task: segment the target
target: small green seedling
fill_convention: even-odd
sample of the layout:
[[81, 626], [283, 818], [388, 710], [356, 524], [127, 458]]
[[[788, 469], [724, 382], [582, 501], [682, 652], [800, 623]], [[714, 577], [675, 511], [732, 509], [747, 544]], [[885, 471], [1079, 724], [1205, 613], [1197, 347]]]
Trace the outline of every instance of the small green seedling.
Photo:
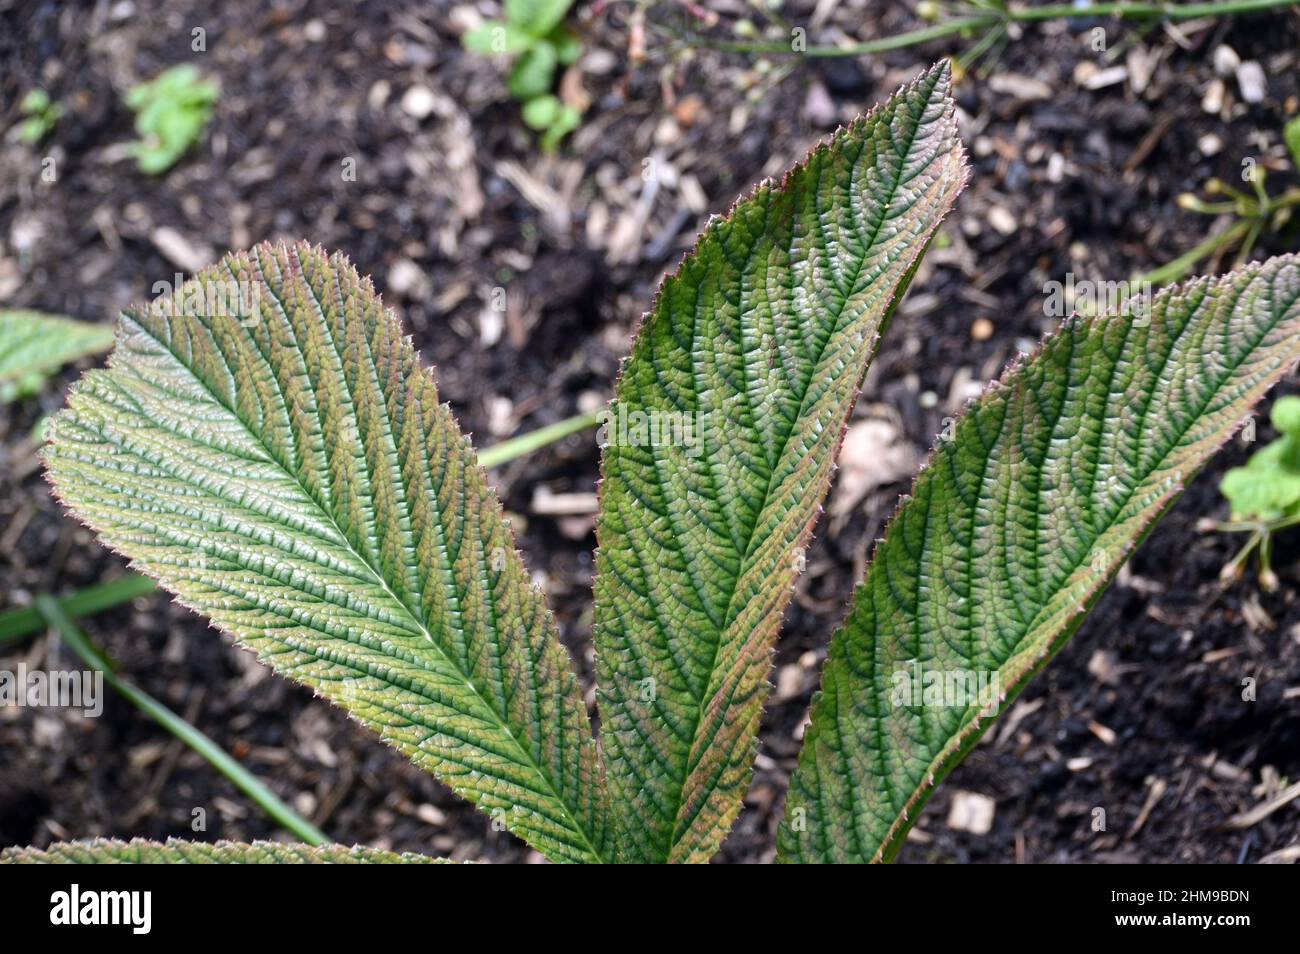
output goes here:
[[[1250, 193], [1215, 178], [1207, 180], [1202, 187], [1211, 200], [1206, 200], [1190, 192], [1181, 194], [1177, 201], [1180, 208], [1205, 215], [1231, 215], [1234, 220], [1231, 225], [1200, 243], [1178, 258], [1143, 276], [1139, 280], [1159, 284], [1179, 280], [1189, 275], [1197, 262], [1210, 257], [1215, 263], [1235, 247], [1235, 267], [1247, 262], [1261, 235], [1279, 232], [1291, 222], [1294, 210], [1300, 205], [1300, 188], [1291, 188], [1273, 196], [1266, 187], [1266, 169], [1249, 157], [1243, 164], [1243, 177], [1253, 187]], [[1300, 173], [1300, 116], [1284, 126], [1283, 136], [1296, 171]]]
[[141, 139], [131, 145], [131, 152], [143, 172], [158, 175], [172, 167], [201, 136], [213, 113], [213, 108], [218, 96], [218, 87], [214, 83], [204, 80], [196, 67], [182, 64], [166, 71], [153, 80], [136, 86], [127, 94], [126, 103], [136, 113], [135, 128]]
[[1240, 577], [1252, 553], [1259, 550], [1260, 584], [1265, 590], [1274, 591], [1279, 583], [1271, 565], [1273, 534], [1282, 529], [1300, 523], [1300, 397], [1288, 396], [1277, 400], [1271, 411], [1271, 421], [1281, 436], [1256, 452], [1244, 466], [1228, 470], [1221, 483], [1221, 491], [1231, 504], [1231, 519], [1228, 523], [1206, 522], [1205, 529], [1250, 533], [1246, 543], [1223, 570], [1224, 577], [1231, 580]]
[[557, 66], [566, 66], [577, 60], [582, 50], [580, 40], [562, 23], [573, 0], [505, 0], [505, 22], [489, 21], [464, 35], [463, 44], [469, 50], [487, 55], [504, 55], [516, 58], [506, 83], [510, 94], [522, 103], [522, 117], [529, 127], [542, 133], [541, 147], [548, 152], [554, 151], [565, 136], [577, 128], [582, 114], [574, 107], [564, 103], [552, 93]]
[[23, 99], [20, 105], [20, 111], [24, 118], [20, 126], [19, 138], [28, 145], [35, 145], [52, 132], [63, 114], [63, 105], [53, 101], [45, 91], [40, 89], [32, 89]]

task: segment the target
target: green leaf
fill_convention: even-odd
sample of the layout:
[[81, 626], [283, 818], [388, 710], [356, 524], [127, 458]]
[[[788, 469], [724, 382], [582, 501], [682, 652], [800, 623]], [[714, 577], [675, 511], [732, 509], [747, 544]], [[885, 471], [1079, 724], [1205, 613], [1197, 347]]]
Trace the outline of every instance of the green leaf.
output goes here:
[[558, 98], [551, 94], [547, 94], [531, 99], [524, 103], [521, 111], [524, 122], [531, 128], [537, 130], [545, 130], [560, 116], [562, 105]]
[[199, 71], [191, 65], [185, 64], [167, 70], [151, 81], [137, 85], [127, 94], [126, 103], [136, 112], [135, 129], [142, 139], [127, 146], [141, 170], [151, 174], [160, 174], [172, 166], [198, 140], [211, 117], [219, 88], [213, 83], [204, 81]]
[[1231, 504], [1231, 513], [1233, 521], [1274, 521], [1284, 518], [1300, 501], [1300, 474], [1283, 466], [1279, 460], [1280, 454], [1266, 449], [1255, 454], [1248, 466], [1232, 468], [1226, 472], [1221, 482], [1221, 491]]
[[541, 37], [546, 35], [562, 22], [572, 3], [572, 0], [505, 0], [506, 17], [509, 22], [536, 37]]
[[0, 311], [0, 403], [34, 393], [49, 375], [65, 364], [85, 356], [107, 350], [113, 343], [113, 332], [107, 327], [32, 311]]
[[1285, 396], [1278, 399], [1273, 405], [1270, 412], [1270, 419], [1275, 428], [1285, 436], [1300, 439], [1300, 397], [1294, 396]]
[[109, 369], [86, 374], [53, 422], [46, 460], [58, 494], [103, 540], [278, 671], [320, 692], [556, 861], [607, 858], [603, 800], [594, 745], [577, 681], [541, 594], [531, 583], [481, 468], [396, 319], [344, 258], [309, 246], [261, 245], [202, 272], [172, 297], [123, 313]]
[[1233, 521], [1275, 521], [1294, 514], [1300, 502], [1300, 397], [1288, 396], [1277, 399], [1271, 411], [1271, 420], [1282, 436], [1254, 453], [1244, 467], [1232, 468], [1225, 474], [1220, 486], [1221, 491], [1230, 502]]
[[555, 47], [545, 40], [539, 40], [524, 53], [515, 65], [507, 79], [507, 89], [516, 99], [527, 100], [548, 93], [552, 88], [557, 61], [557, 53]]
[[226, 841], [207, 843], [170, 839], [165, 843], [136, 839], [130, 841], [96, 839], [88, 841], [57, 843], [44, 850], [29, 848], [11, 848], [0, 851], [0, 863], [13, 864], [364, 864], [435, 863], [444, 860], [413, 853], [400, 854], [358, 846], [352, 847], [333, 845], [314, 847], [308, 845], [261, 841], [248, 844]]
[[560, 26], [550, 32], [547, 38], [556, 47], [558, 63], [566, 66], [573, 63], [581, 56], [583, 47], [580, 39], [566, 27]]
[[751, 770], [775, 635], [830, 475], [848, 413], [878, 339], [928, 242], [965, 180], [946, 63], [931, 71], [818, 148], [778, 185], [766, 183], [709, 226], [677, 272], [665, 281], [622, 374], [605, 436], [594, 623], [602, 725], [611, 796], [624, 846], [634, 860], [700, 861], [714, 853], [740, 808]]
[[535, 41], [534, 37], [510, 24], [490, 21], [464, 33], [462, 43], [466, 49], [485, 55], [517, 55], [528, 49]]
[[20, 105], [20, 111], [27, 115], [38, 114], [46, 111], [51, 103], [50, 97], [45, 90], [38, 88], [33, 88], [24, 97]]
[[[1264, 393], [1300, 359], [1300, 259], [1291, 256], [1159, 293], [1144, 321], [1118, 316], [1069, 321], [1032, 359], [1013, 367], [962, 417], [951, 440], [942, 440], [888, 529], [842, 628], [833, 639], [778, 837], [779, 857], [786, 861], [821, 862], [890, 860], [936, 786], [1039, 670], [1060, 650], [1127, 557], [1210, 456], [1225, 442]], [[940, 678], [944, 692], [924, 694]]]
[[576, 129], [581, 121], [581, 115], [575, 107], [564, 105], [554, 118], [541, 140], [541, 146], [545, 152], [553, 152], [557, 149], [563, 138]]
[[1300, 173], [1300, 115], [1291, 119], [1284, 127], [1284, 138], [1291, 156], [1296, 171]]

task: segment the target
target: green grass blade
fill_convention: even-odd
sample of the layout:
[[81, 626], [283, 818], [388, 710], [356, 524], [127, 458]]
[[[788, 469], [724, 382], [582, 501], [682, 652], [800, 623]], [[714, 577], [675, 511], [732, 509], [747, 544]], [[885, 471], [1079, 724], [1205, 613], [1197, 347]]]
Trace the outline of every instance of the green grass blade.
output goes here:
[[[157, 591], [156, 584], [149, 578], [129, 572], [112, 581], [91, 586], [58, 600], [59, 607], [68, 618], [73, 620], [98, 613]], [[34, 606], [0, 613], [0, 646], [24, 638], [45, 628], [45, 620]]]
[[43, 618], [60, 636], [65, 644], [89, 666], [102, 672], [105, 681], [133, 705], [198, 754], [248, 796], [276, 822], [310, 845], [320, 845], [329, 842], [328, 837], [284, 802], [262, 782], [202, 732], [151, 696], [116, 674], [109, 662], [76, 626], [52, 597], [41, 595], [36, 598], [36, 608]]

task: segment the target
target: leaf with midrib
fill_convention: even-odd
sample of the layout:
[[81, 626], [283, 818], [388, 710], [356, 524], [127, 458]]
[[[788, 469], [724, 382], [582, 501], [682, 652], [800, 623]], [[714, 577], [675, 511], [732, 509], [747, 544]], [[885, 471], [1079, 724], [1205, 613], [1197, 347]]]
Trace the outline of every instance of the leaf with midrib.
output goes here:
[[[749, 778], [773, 643], [797, 570], [797, 549], [805, 544], [827, 487], [846, 419], [876, 344], [926, 245], [966, 178], [945, 62], [816, 149], [779, 184], [765, 184], [708, 227], [676, 273], [666, 280], [640, 331], [619, 383], [603, 459], [594, 624], [602, 727], [611, 799], [624, 851], [638, 861], [702, 861], [714, 853], [737, 813]], [[659, 439], [643, 426], [645, 413], [659, 416]]]
[[394, 864], [447, 863], [443, 859], [412, 853], [397, 853], [358, 846], [352, 847], [337, 845], [315, 846], [264, 841], [245, 843], [226, 841], [207, 843], [170, 839], [163, 843], [141, 839], [123, 840], [94, 839], [88, 841], [56, 843], [47, 849], [11, 848], [0, 851], [0, 863], [7, 864]]
[[[935, 786], [1068, 639], [1135, 546], [1210, 456], [1225, 442], [1263, 394], [1300, 360], [1300, 259], [1290, 255], [1216, 279], [1202, 279], [1158, 295], [1145, 319], [1117, 316], [1068, 322], [1033, 358], [1010, 369], [962, 418], [951, 440], [941, 441], [878, 548], [843, 627], [833, 638], [777, 841], [781, 860], [811, 862], [891, 860]], [[938, 699], [912, 693], [927, 683], [926, 672], [969, 679]], [[970, 698], [982, 672], [989, 687], [997, 673], [1001, 697]]]
[[395, 318], [345, 259], [306, 245], [263, 245], [202, 272], [171, 298], [123, 314], [109, 368], [85, 375], [52, 425], [46, 459], [57, 493], [111, 546], [282, 674], [313, 687], [553, 859], [570, 861], [608, 858], [604, 805], [595, 748], [576, 677], [541, 593], [531, 584], [481, 468]]

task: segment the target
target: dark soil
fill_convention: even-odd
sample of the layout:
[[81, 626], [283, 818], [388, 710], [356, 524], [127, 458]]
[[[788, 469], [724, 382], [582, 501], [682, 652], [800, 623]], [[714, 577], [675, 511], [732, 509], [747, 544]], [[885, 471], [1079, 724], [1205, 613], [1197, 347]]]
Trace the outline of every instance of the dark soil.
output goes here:
[[[554, 158], [543, 157], [504, 91], [501, 65], [459, 49], [464, 24], [497, 4], [233, 2], [218, 6], [139, 0], [78, 4], [0, 1], [0, 127], [17, 122], [19, 98], [39, 84], [68, 111], [39, 150], [8, 138], [0, 155], [0, 306], [33, 307], [103, 322], [196, 259], [270, 238], [301, 237], [347, 252], [404, 318], [464, 426], [481, 445], [595, 407], [608, 398], [632, 329], [660, 280], [708, 217], [764, 176], [779, 173], [820, 137], [957, 45], [843, 60], [762, 59], [689, 48], [653, 21], [639, 28], [629, 4], [580, 4], [575, 17], [587, 47], [580, 80], [592, 102], [582, 128]], [[1043, 283], [1066, 276], [1119, 280], [1168, 260], [1200, 241], [1212, 220], [1177, 209], [1176, 197], [1212, 176], [1238, 182], [1245, 157], [1271, 169], [1270, 186], [1297, 185], [1281, 144], [1281, 125], [1300, 108], [1300, 19], [1283, 13], [1184, 25], [1177, 31], [1102, 23], [1031, 27], [957, 93], [974, 176], [879, 354], [856, 414], [886, 419], [907, 448], [920, 452], [969, 395], [1057, 322], [1044, 313]], [[1281, 541], [1279, 593], [1217, 580], [1239, 540], [1197, 532], [1198, 517], [1227, 515], [1217, 479], [1250, 451], [1235, 441], [1189, 489], [1069, 645], [934, 797], [903, 853], [903, 861], [1252, 861], [1300, 841], [1300, 801], [1241, 831], [1223, 825], [1300, 777], [1300, 608], [1295, 541]], [[196, 617], [154, 596], [82, 622], [131, 680], [189, 718], [337, 840], [500, 862], [538, 858], [341, 714], [264, 670]], [[96, 836], [277, 837], [277, 828], [230, 784], [116, 696], [95, 721], [58, 710], [0, 709], [0, 846]], [[769, 861], [776, 821], [829, 635], [906, 480], [894, 478], [838, 518], [823, 520], [783, 633], [755, 779], [722, 861]], [[30, 434], [41, 415], [57, 409], [80, 364], [53, 380], [38, 398], [0, 409], [0, 609], [110, 578], [124, 568], [51, 501]], [[591, 518], [534, 513], [535, 491], [590, 492], [599, 466], [595, 441], [583, 435], [501, 469], [496, 481], [585, 679], [590, 677]], [[123, 92], [178, 62], [193, 62], [222, 85], [217, 114], [202, 144], [163, 178], [142, 175], [121, 149], [133, 137]], [[781, 12], [818, 43], [914, 28], [910, 5], [842, 2], [818, 23], [807, 0]], [[1221, 44], [1262, 65], [1268, 88], [1261, 102], [1244, 103], [1235, 77], [1216, 78], [1214, 52]], [[950, 800], [967, 791], [996, 799], [993, 829], [978, 835], [948, 827]], [[0, 668], [78, 665], [50, 636], [0, 654]], [[675, 171], [645, 207], [640, 172], [647, 156]], [[713, 4], [720, 38], [753, 7], [727, 0]], [[509, 289], [505, 327], [484, 320], [487, 299], [495, 286]], [[1089, 29], [1101, 25], [1110, 48], [1133, 45], [1110, 62], [1091, 49]], [[1265, 238], [1260, 256], [1297, 247], [1295, 232]], [[1129, 74], [1093, 90], [1088, 75], [1119, 65]], [[205, 28], [207, 52], [191, 51], [193, 28]], [[191, 832], [194, 808], [206, 810], [207, 831]], [[39, 175], [48, 155], [59, 172], [54, 184]], [[1242, 700], [1244, 678], [1256, 680], [1256, 700]]]

